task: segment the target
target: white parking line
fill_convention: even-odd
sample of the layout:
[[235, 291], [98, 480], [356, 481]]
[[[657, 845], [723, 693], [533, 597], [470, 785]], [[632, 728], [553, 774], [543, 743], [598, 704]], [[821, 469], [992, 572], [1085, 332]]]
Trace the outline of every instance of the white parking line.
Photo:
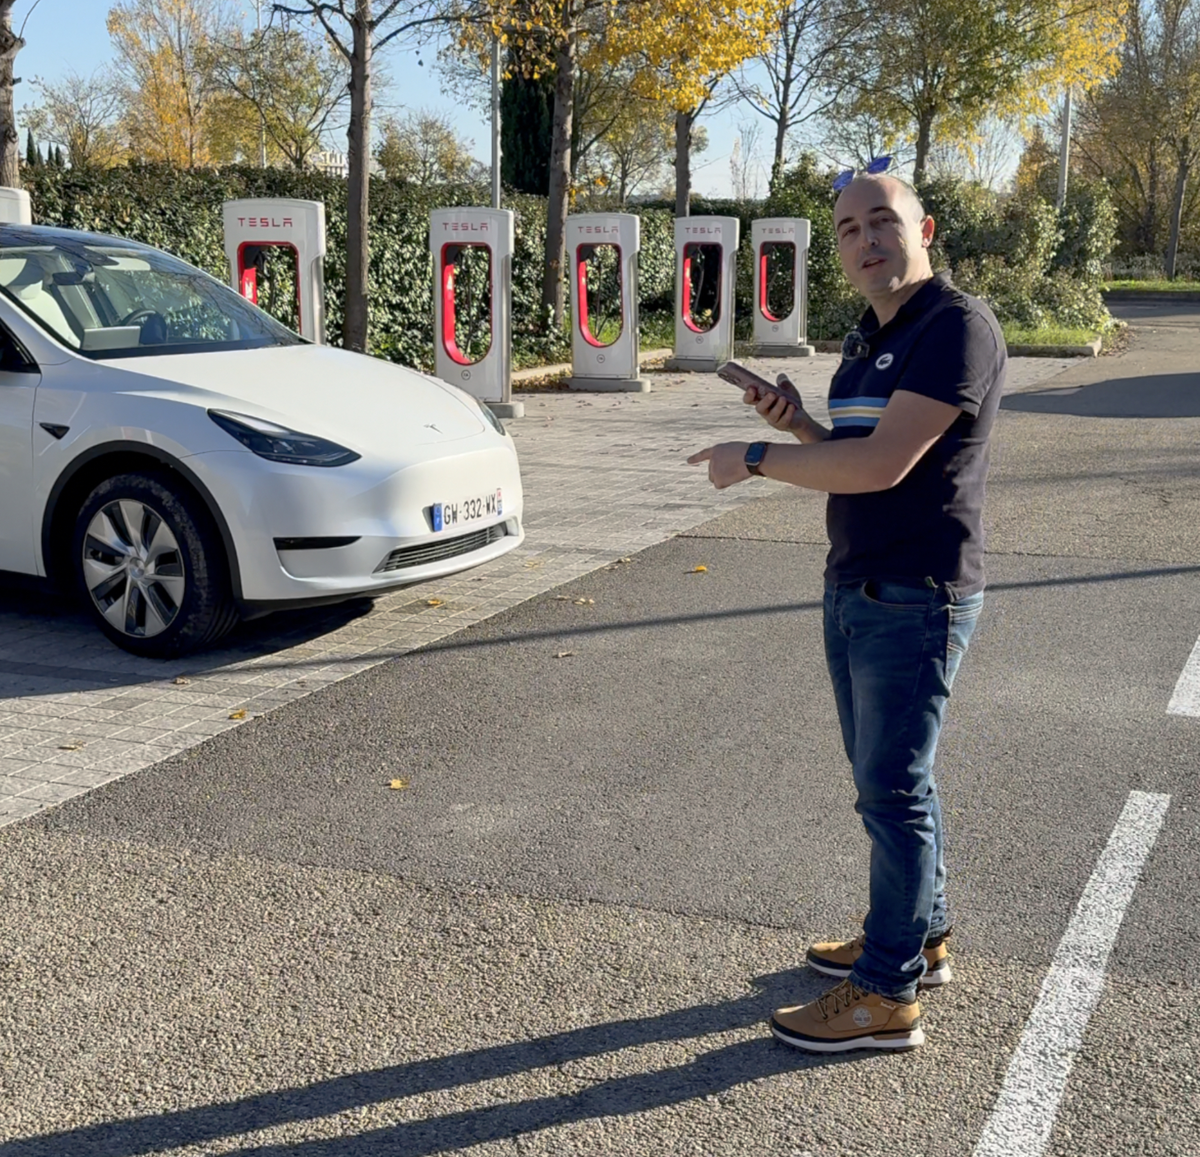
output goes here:
[[1200, 717], [1200, 640], [1198, 640], [1180, 676], [1167, 709], [1168, 714], [1184, 715]]
[[1143, 865], [1163, 823], [1171, 796], [1133, 791], [1087, 885], [1042, 986], [1041, 992], [1010, 1064], [1001, 1093], [974, 1152], [974, 1157], [1038, 1157], [1047, 1145], [1065, 1085], [1091, 1015], [1101, 995], [1108, 957]]

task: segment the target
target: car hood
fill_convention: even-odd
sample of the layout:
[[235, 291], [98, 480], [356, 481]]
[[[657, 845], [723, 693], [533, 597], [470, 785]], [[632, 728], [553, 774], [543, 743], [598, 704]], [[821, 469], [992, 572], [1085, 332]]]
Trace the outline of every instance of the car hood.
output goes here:
[[428, 375], [370, 356], [318, 345], [300, 345], [241, 351], [224, 351], [109, 361], [108, 365], [125, 370], [143, 382], [125, 386], [139, 393], [178, 397], [184, 394], [195, 404], [263, 418], [307, 434], [327, 438], [360, 452], [379, 449], [389, 456], [404, 445], [422, 446], [475, 436], [487, 428], [473, 401], [456, 389]]

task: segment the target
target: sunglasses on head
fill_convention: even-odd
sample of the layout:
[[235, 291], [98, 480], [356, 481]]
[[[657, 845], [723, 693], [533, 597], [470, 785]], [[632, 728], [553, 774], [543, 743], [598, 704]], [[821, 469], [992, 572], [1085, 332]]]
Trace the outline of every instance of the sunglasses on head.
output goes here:
[[844, 170], [837, 175], [832, 183], [832, 187], [835, 192], [840, 192], [857, 176], [865, 174], [876, 175], [887, 171], [891, 164], [893, 158], [889, 155], [872, 158], [864, 168], [859, 170], [851, 169]]

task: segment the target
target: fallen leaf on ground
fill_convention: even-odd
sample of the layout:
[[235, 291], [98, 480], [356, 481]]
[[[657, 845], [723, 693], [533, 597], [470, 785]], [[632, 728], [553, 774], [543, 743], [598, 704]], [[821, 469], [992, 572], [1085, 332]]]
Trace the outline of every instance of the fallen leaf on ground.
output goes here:
[[74, 751], [81, 750], [85, 745], [81, 743], [69, 743], [67, 744], [59, 745], [59, 750], [66, 751]]
[[577, 605], [594, 605], [595, 600], [592, 598], [578, 598], [573, 601]]
[[247, 713], [246, 709], [239, 709], [230, 712], [229, 717], [232, 720], [241, 720], [246, 718]]
[[690, 573], [707, 573], [707, 566], [701, 564], [694, 567]]
[[396, 790], [403, 790], [408, 788], [410, 781], [406, 778], [398, 778], [390, 780], [389, 788]]
[[559, 595], [554, 597], [558, 601], [570, 601], [570, 596], [564, 595]]
[[619, 559], [618, 558], [618, 563], [627, 564], [632, 563], [633, 559], [630, 557], [624, 557]]
[[575, 651], [564, 651], [562, 652], [556, 653], [555, 658], [560, 659], [567, 657], [575, 656]]
[[188, 685], [191, 681], [189, 677], [179, 676], [181, 677], [176, 677], [173, 681], [175, 685]]
[[431, 598], [426, 600], [426, 605], [431, 607], [435, 607], [443, 605], [443, 600], [435, 598]]

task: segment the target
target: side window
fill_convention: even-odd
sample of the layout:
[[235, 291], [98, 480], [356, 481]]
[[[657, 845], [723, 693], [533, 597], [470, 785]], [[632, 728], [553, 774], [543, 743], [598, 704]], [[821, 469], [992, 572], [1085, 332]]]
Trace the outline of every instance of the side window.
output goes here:
[[39, 368], [21, 344], [0, 321], [0, 373], [37, 373]]

